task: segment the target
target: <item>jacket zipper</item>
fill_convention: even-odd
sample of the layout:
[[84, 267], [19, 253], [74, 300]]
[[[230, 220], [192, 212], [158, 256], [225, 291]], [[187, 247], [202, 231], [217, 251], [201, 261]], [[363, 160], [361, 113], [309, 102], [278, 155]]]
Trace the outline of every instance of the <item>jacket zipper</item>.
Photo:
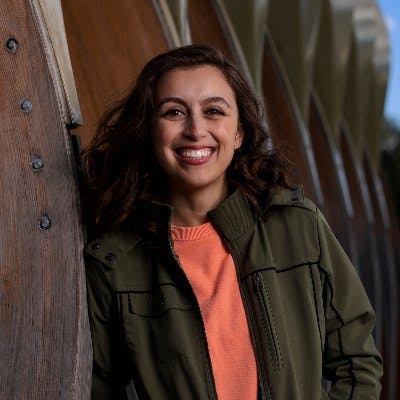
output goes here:
[[209, 374], [209, 378], [211, 385], [212, 395], [212, 399], [217, 400], [218, 398], [216, 390], [216, 386], [213, 372], [210, 354], [206, 333], [204, 321], [202, 317], [200, 306], [191, 284], [186, 274], [181, 266], [179, 261], [175, 253], [171, 236], [171, 230], [169, 226], [168, 236], [170, 251], [172, 255], [173, 259], [184, 277], [185, 280], [191, 290], [192, 295], [195, 301], [197, 312], [200, 317], [200, 324], [203, 341], [205, 345], [207, 358], [207, 370]]
[[256, 291], [258, 299], [258, 303], [261, 309], [261, 315], [264, 320], [264, 324], [267, 330], [267, 335], [269, 336], [269, 340], [271, 344], [271, 348], [273, 355], [273, 361], [274, 367], [278, 369], [282, 367], [282, 359], [279, 348], [277, 336], [275, 330], [273, 317], [269, 299], [266, 298], [267, 289], [266, 288], [263, 280], [259, 273], [255, 273], [253, 277]]
[[232, 256], [233, 261], [234, 261], [237, 278], [240, 291], [243, 301], [243, 303], [246, 313], [250, 320], [250, 334], [251, 334], [253, 343], [256, 349], [255, 356], [258, 367], [260, 378], [260, 382], [261, 400], [272, 400], [272, 396], [268, 380], [266, 373], [267, 370], [265, 362], [262, 356], [260, 343], [260, 337], [256, 330], [257, 329], [251, 329], [251, 327], [256, 325], [254, 320], [254, 316], [250, 307], [249, 306], [247, 297], [244, 289], [241, 283], [239, 271], [239, 263], [237, 258], [236, 253], [232, 245], [221, 235]]

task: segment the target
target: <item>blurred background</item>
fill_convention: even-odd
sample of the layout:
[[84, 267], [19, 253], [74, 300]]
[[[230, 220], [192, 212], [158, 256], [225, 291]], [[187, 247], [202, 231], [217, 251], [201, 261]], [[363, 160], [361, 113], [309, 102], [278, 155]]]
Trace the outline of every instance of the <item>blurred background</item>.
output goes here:
[[399, 312], [400, 242], [398, 215], [400, 210], [400, 107], [399, 60], [400, 32], [399, 1], [392, 0], [113, 0], [2, 0], [0, 4], [0, 32], [2, 43], [0, 94], [1, 187], [0, 218], [5, 228], [0, 240], [0, 358], [4, 364], [0, 371], [0, 399], [88, 399], [90, 390], [90, 341], [86, 309], [84, 269], [82, 251], [85, 241], [85, 228], [81, 222], [78, 168], [81, 148], [87, 146], [94, 134], [98, 120], [108, 104], [132, 85], [139, 71], [150, 58], [163, 51], [183, 44], [198, 43], [215, 45], [239, 66], [264, 103], [266, 121], [273, 135], [273, 146], [279, 147], [292, 162], [289, 182], [303, 184], [305, 192], [322, 210], [336, 235], [355, 265], [376, 311], [375, 340], [384, 358], [383, 400], [397, 399], [400, 382]]
[[387, 91], [384, 112], [384, 117], [382, 151], [382, 166], [389, 181], [392, 191], [398, 217], [400, 214], [400, 2], [393, 0], [378, 0], [377, 3], [384, 18], [388, 34], [390, 46], [389, 75]]

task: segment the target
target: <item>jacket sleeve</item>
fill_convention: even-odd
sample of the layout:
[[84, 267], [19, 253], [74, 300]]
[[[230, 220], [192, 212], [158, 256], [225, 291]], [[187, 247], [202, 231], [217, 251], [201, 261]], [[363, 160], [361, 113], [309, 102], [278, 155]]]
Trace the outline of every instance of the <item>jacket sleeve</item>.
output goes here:
[[358, 275], [344, 251], [336, 239], [321, 213], [318, 211], [318, 223], [320, 250], [320, 257], [319, 264], [325, 275], [324, 286], [325, 332], [325, 343], [323, 365], [323, 372], [325, 377], [332, 382], [329, 398], [337, 400], [347, 399], [356, 400], [377, 400], [380, 396], [381, 386], [380, 379], [382, 375], [382, 359], [374, 344], [372, 333], [375, 321], [375, 315]]
[[91, 400], [127, 400], [125, 384], [129, 382], [129, 367], [127, 361], [123, 355], [128, 353], [121, 348], [123, 341], [120, 337], [121, 333], [117, 316], [116, 308], [114, 304], [115, 300], [112, 295], [111, 287], [104, 274], [104, 267], [101, 262], [90, 256], [86, 256], [86, 270], [89, 319], [92, 339], [93, 359], [92, 390]]

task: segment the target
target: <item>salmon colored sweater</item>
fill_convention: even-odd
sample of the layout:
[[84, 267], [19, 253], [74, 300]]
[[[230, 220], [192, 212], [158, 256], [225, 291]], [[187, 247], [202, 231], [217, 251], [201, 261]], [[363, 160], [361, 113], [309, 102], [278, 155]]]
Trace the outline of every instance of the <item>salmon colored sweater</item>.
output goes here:
[[257, 400], [257, 373], [255, 357], [251, 341], [246, 317], [239, 288], [233, 259], [216, 231], [210, 223], [206, 223], [199, 226], [191, 227], [172, 227], [172, 237], [174, 241], [174, 249], [189, 280], [199, 303], [205, 328], [217, 393], [219, 400]]

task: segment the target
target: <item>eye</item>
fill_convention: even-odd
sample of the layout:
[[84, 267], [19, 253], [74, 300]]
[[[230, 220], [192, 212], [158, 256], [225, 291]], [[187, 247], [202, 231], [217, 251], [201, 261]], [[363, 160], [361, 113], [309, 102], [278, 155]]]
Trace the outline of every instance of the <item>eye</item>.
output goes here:
[[214, 107], [209, 107], [205, 112], [206, 115], [213, 116], [220, 116], [225, 115], [225, 112], [218, 108]]
[[162, 113], [162, 117], [169, 118], [176, 118], [184, 115], [184, 112], [181, 110], [177, 108], [171, 108]]

